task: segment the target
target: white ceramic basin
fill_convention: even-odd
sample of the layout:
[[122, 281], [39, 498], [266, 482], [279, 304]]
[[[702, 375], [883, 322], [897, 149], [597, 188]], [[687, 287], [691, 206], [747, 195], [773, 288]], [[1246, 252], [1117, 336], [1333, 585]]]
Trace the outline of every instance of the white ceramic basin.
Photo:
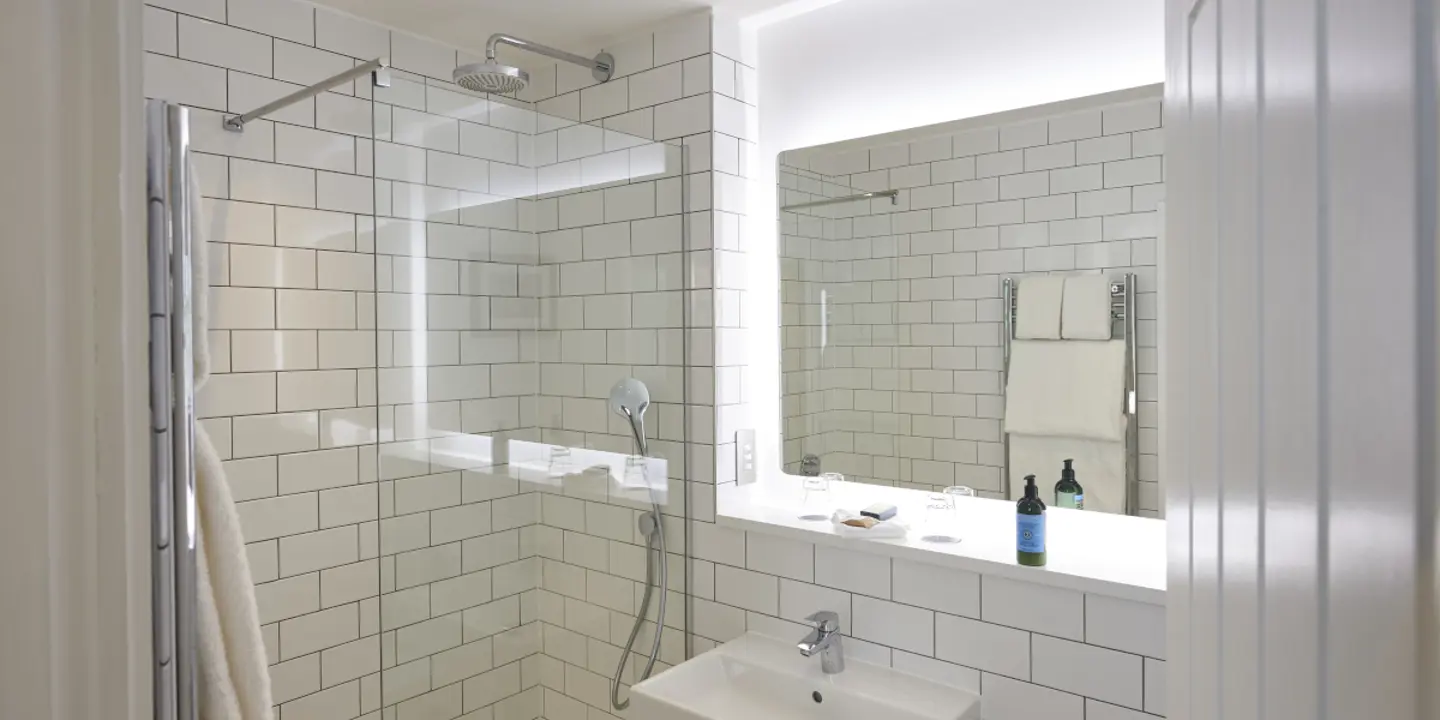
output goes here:
[[843, 673], [823, 675], [819, 658], [803, 658], [793, 644], [749, 633], [633, 687], [630, 716], [636, 720], [979, 720], [980, 698], [972, 693], [848, 658]]

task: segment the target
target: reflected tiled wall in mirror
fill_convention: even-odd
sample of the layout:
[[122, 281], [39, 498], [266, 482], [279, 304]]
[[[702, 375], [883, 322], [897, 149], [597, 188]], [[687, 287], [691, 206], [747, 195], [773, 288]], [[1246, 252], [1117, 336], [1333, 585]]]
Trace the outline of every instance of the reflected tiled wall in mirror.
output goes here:
[[1113, 279], [1132, 272], [1138, 276], [1139, 507], [1142, 514], [1159, 515], [1156, 295], [1157, 206], [1164, 199], [1162, 105], [1155, 99], [1123, 102], [1012, 122], [972, 119], [965, 128], [899, 143], [881, 139], [787, 152], [779, 160], [780, 205], [893, 189], [899, 190], [896, 205], [883, 198], [780, 213], [784, 467], [797, 474], [805, 454], [819, 455], [823, 470], [841, 472], [847, 479], [927, 489], [963, 484], [995, 498], [1002, 492], [1004, 395], [1002, 385], [1002, 278], [1042, 274], [1103, 273]]

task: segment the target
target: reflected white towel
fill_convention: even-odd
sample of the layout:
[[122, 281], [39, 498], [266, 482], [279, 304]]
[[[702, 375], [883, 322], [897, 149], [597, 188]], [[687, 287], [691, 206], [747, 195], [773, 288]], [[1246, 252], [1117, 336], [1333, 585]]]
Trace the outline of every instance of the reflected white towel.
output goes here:
[[1055, 483], [1059, 481], [1064, 459], [1073, 459], [1077, 479], [1085, 490], [1085, 509], [1113, 513], [1125, 513], [1126, 456], [1124, 443], [1066, 438], [1051, 438], [1010, 434], [1010, 493], [1013, 499], [1019, 499], [1023, 494], [1025, 475], [1036, 475], [1042, 501], [1048, 505], [1053, 502]]
[[[246, 548], [238, 515], [219, 456], [202, 427], [197, 425], [195, 436], [196, 501], [199, 532], [197, 547], [197, 622], [199, 717], [203, 720], [271, 720], [272, 698], [266, 655]], [[199, 184], [191, 167], [192, 281], [192, 342], [196, 393], [209, 377], [208, 326], [208, 247], [199, 200]]]
[[1063, 277], [1040, 276], [1023, 279], [1019, 284], [1016, 313], [1015, 338], [1022, 339], [1057, 340], [1061, 338], [1061, 315], [1064, 281]]
[[1005, 432], [1045, 437], [1067, 437], [1119, 442], [1124, 441], [1123, 397], [1124, 393], [1125, 341], [1033, 341], [1015, 340], [1012, 345], [1006, 391]]
[[1062, 308], [1061, 335], [1066, 340], [1112, 340], [1110, 281], [1102, 275], [1070, 276], [1065, 279]]

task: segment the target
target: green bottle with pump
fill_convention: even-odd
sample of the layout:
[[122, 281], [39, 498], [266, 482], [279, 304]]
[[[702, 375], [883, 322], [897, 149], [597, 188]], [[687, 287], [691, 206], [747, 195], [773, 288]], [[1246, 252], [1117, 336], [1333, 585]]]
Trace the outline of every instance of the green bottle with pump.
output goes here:
[[1027, 475], [1025, 479], [1024, 497], [1017, 503], [1017, 561], [1019, 565], [1040, 567], [1046, 565], [1046, 505], [1040, 500], [1035, 475]]
[[1077, 480], [1073, 465], [1073, 459], [1065, 459], [1060, 481], [1054, 487], [1054, 507], [1084, 510], [1084, 488]]

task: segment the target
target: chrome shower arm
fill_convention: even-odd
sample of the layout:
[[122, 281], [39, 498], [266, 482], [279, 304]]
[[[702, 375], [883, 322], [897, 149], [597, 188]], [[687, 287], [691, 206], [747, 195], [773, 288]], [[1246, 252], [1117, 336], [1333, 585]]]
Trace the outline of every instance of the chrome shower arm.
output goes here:
[[537, 43], [501, 33], [496, 33], [489, 38], [486, 44], [486, 55], [488, 60], [496, 60], [497, 46], [502, 43], [556, 59], [561, 60], [585, 67], [595, 67], [597, 64], [595, 60]]
[[486, 55], [488, 60], [495, 61], [498, 44], [502, 43], [555, 59], [564, 61], [591, 69], [608, 77], [613, 70], [613, 60], [608, 53], [602, 53], [594, 58], [588, 58], [544, 45], [502, 33], [495, 33], [486, 42]]

